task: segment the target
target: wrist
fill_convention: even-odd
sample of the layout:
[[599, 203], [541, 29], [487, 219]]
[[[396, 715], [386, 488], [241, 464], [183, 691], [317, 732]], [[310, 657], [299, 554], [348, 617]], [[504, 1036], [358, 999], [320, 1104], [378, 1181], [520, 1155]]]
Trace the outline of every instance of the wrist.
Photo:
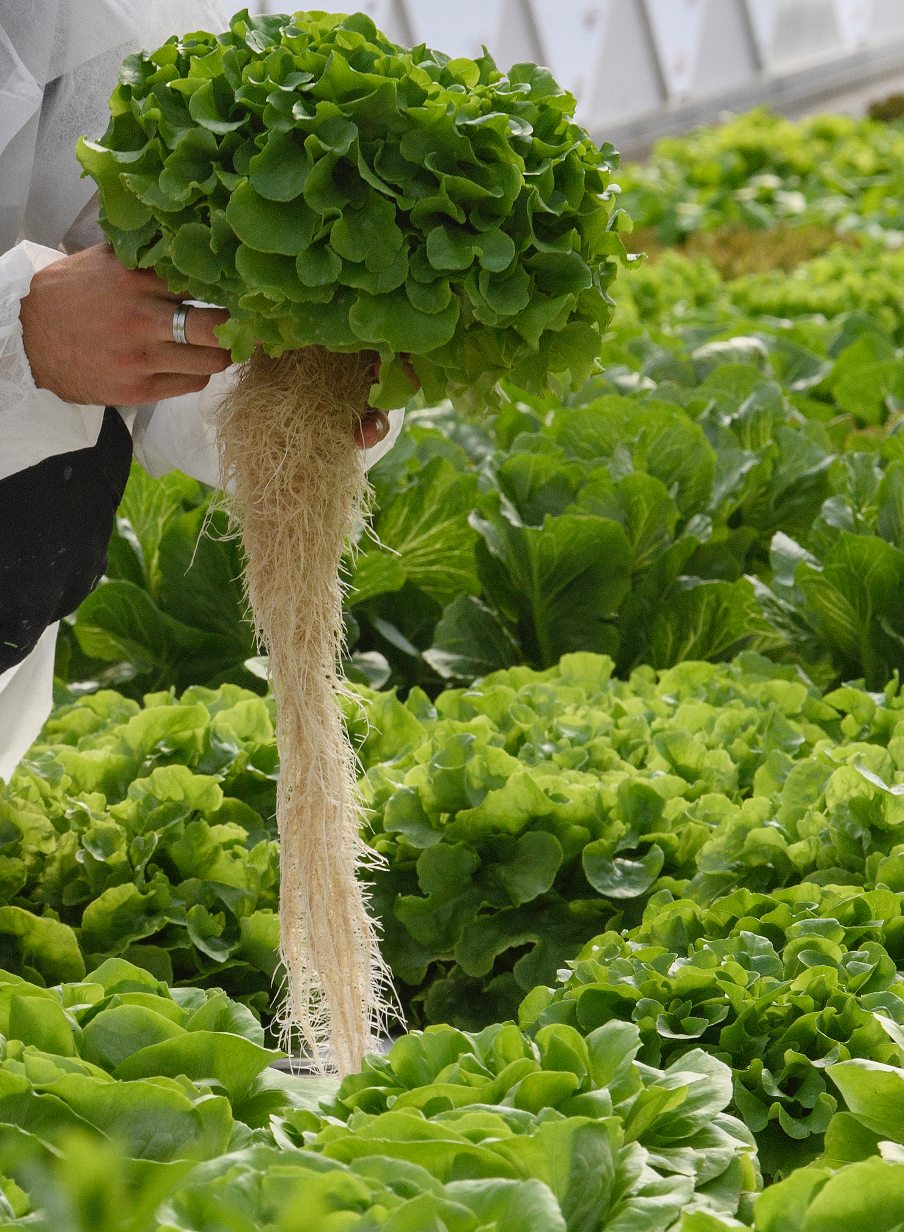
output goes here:
[[36, 388], [41, 389], [50, 388], [46, 381], [40, 357], [42, 326], [36, 311], [35, 291], [40, 292], [40, 286], [46, 276], [45, 271], [58, 261], [66, 259], [64, 254], [56, 250], [25, 241], [3, 257], [5, 261], [10, 258], [15, 270], [15, 285], [12, 293], [18, 300], [18, 339], [20, 346], [19, 364], [27, 373]]

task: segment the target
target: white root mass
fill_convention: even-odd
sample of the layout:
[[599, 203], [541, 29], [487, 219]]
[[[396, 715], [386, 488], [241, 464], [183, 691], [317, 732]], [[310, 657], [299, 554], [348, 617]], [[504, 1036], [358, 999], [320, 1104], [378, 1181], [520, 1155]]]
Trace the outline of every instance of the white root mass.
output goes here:
[[354, 755], [341, 718], [342, 554], [362, 515], [368, 484], [352, 430], [366, 408], [370, 376], [365, 358], [308, 347], [272, 360], [259, 352], [244, 366], [234, 392], [223, 404], [218, 425], [222, 472], [230, 491], [229, 506], [241, 529], [247, 557], [246, 585], [258, 639], [268, 653], [277, 711], [277, 739], [281, 768], [276, 800], [281, 864], [280, 918], [285, 997], [278, 1016], [282, 1045], [291, 1055], [301, 1047], [321, 1071], [349, 1072], [357, 1068], [391, 1017], [391, 986], [358, 872], [376, 860], [361, 838]]

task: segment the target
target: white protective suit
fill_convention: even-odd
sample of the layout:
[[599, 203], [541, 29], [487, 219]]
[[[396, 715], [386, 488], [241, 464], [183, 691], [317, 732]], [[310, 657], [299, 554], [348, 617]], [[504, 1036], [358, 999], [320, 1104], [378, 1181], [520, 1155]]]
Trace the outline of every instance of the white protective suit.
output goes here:
[[[96, 219], [95, 185], [82, 175], [74, 151], [78, 136], [100, 137], [107, 125], [107, 101], [117, 81], [119, 65], [129, 52], [156, 47], [175, 31], [225, 29], [232, 6], [212, 0], [0, 0], [0, 481], [51, 456], [94, 446], [100, 432], [105, 408], [70, 404], [35, 386], [23, 345], [18, 309], [35, 272], [56, 259], [104, 240]], [[217, 457], [209, 416], [233, 377], [231, 369], [215, 376], [203, 392], [162, 401], [153, 406], [123, 409], [122, 416], [132, 432], [135, 458], [154, 476], [178, 468], [209, 484], [218, 482]], [[50, 626], [25, 660], [0, 675], [0, 778], [6, 779], [37, 735], [51, 708], [56, 625]], [[401, 415], [393, 413], [390, 436], [367, 454], [368, 465], [390, 448], [401, 428]]]

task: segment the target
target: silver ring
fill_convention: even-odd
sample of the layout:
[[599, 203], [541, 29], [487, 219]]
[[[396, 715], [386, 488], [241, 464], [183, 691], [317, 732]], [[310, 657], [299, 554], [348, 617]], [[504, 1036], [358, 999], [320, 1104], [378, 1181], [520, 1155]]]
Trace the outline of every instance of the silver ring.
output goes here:
[[172, 336], [175, 343], [188, 346], [188, 342], [185, 331], [185, 326], [189, 305], [181, 303], [175, 309], [172, 320]]

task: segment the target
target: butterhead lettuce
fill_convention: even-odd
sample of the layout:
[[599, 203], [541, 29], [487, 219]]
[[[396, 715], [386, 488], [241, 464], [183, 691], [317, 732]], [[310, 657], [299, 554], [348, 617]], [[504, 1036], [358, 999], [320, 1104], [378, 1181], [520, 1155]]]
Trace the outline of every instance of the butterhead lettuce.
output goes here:
[[373, 401], [390, 407], [411, 394], [399, 355], [410, 353], [428, 400], [455, 395], [475, 405], [491, 400], [500, 376], [539, 391], [558, 380], [581, 382], [592, 369], [612, 306], [606, 292], [622, 249], [609, 179], [618, 158], [611, 144], [598, 148], [572, 118], [576, 100], [541, 67], [519, 63], [503, 74], [486, 51], [478, 59], [452, 59], [423, 45], [407, 50], [388, 41], [364, 14], [345, 16], [315, 12], [251, 17], [243, 9], [224, 34], [192, 33], [126, 59], [111, 104], [111, 121], [100, 141], [81, 140], [77, 156], [100, 188], [102, 226], [125, 265], [153, 268], [176, 290], [227, 307], [232, 317], [220, 334], [237, 361], [248, 357], [258, 340], [269, 355], [315, 343], [337, 351], [374, 349], [384, 361]]

